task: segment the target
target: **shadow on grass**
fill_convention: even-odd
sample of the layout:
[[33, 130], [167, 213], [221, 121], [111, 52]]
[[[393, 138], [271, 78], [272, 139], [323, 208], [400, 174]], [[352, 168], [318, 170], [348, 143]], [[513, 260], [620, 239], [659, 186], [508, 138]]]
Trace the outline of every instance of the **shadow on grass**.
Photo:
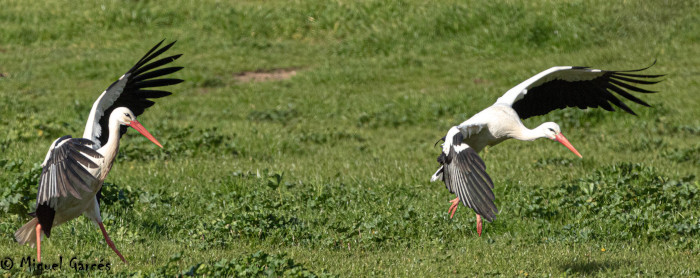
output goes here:
[[575, 274], [592, 275], [602, 271], [607, 271], [614, 270], [630, 263], [628, 261], [612, 260], [604, 260], [602, 261], [573, 261], [564, 263], [560, 265], [560, 269], [566, 272], [571, 274]]

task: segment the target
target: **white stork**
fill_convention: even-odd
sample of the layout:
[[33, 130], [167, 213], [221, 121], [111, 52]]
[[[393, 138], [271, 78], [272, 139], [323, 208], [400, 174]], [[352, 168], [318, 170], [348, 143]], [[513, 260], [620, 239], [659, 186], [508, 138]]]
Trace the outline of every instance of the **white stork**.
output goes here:
[[444, 140], [441, 153], [437, 160], [441, 165], [432, 177], [431, 182], [442, 180], [449, 191], [457, 196], [448, 210], [451, 219], [458, 208], [460, 200], [466, 206], [473, 209], [477, 215], [477, 234], [481, 236], [482, 224], [481, 216], [491, 223], [499, 212], [494, 203], [493, 183], [486, 171], [486, 166], [478, 154], [485, 146], [492, 146], [511, 138], [526, 141], [531, 141], [541, 138], [548, 138], [559, 142], [581, 158], [580, 153], [571, 145], [561, 132], [559, 125], [553, 122], [546, 122], [533, 129], [526, 128], [520, 119], [546, 114], [553, 110], [569, 107], [577, 107], [581, 109], [600, 107], [608, 111], [614, 111], [612, 104], [631, 114], [636, 115], [631, 109], [616, 97], [613, 93], [639, 104], [649, 107], [647, 103], [630, 94], [626, 90], [642, 93], [655, 93], [629, 84], [655, 84], [661, 80], [650, 80], [664, 75], [645, 75], [629, 73], [647, 69], [653, 65], [639, 70], [618, 71], [608, 71], [583, 67], [560, 66], [550, 68], [528, 79], [509, 90], [491, 106], [483, 110], [457, 126], [453, 126], [441, 140]]
[[183, 67], [170, 67], [155, 69], [178, 59], [181, 55], [170, 56], [151, 62], [157, 57], [170, 48], [175, 41], [159, 49], [163, 40], [149, 51], [128, 71], [118, 80], [113, 83], [104, 91], [93, 105], [82, 138], [73, 138], [69, 135], [59, 138], [52, 143], [42, 165], [43, 169], [40, 179], [35, 212], [30, 214], [33, 218], [15, 233], [15, 237], [19, 244], [29, 244], [37, 247], [37, 260], [41, 262], [41, 233], [50, 236], [51, 228], [66, 222], [83, 214], [98, 225], [109, 247], [126, 263], [126, 261], [110, 239], [102, 223], [99, 203], [102, 184], [111, 168], [118, 150], [120, 138], [130, 126], [160, 147], [162, 146], [135, 118], [155, 103], [148, 99], [164, 97], [172, 94], [167, 91], [145, 89], [178, 84], [184, 80], [160, 77], [179, 71]]

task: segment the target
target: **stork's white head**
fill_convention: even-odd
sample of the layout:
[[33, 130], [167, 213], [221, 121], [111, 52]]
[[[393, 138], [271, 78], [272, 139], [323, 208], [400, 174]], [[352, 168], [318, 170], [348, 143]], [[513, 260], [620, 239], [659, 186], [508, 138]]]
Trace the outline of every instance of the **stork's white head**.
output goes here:
[[578, 156], [582, 157], [581, 155], [566, 138], [561, 132], [559, 125], [553, 122], [546, 122], [542, 124], [536, 128], [541, 132], [542, 136], [557, 141], [568, 148], [571, 151]]
[[114, 115], [118, 124], [121, 125], [130, 126], [131, 122], [137, 119], [133, 112], [129, 109], [125, 107], [118, 107], [113, 110], [112, 115]]
[[556, 136], [561, 133], [561, 129], [560, 129], [559, 125], [553, 122], [545, 122], [538, 127], [545, 137], [555, 140]]
[[136, 117], [133, 112], [129, 109], [125, 107], [119, 107], [114, 109], [110, 116], [111, 121], [113, 117], [119, 125], [123, 125], [128, 126], [133, 128], [155, 144], [162, 148], [162, 146], [136, 119]]

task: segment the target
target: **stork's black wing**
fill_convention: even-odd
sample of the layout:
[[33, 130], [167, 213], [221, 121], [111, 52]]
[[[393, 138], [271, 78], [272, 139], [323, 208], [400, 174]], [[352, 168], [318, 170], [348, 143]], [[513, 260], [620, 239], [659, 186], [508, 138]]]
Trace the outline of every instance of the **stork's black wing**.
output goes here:
[[37, 196], [37, 205], [47, 205], [52, 208], [56, 209], [56, 204], [60, 198], [71, 196], [78, 199], [83, 199], [84, 196], [91, 195], [94, 191], [92, 187], [96, 184], [96, 179], [87, 169], [99, 167], [94, 160], [103, 158], [93, 147], [94, 143], [90, 140], [82, 138], [71, 138], [71, 136], [65, 136], [56, 140], [52, 145], [43, 164]]
[[486, 171], [486, 167], [483, 161], [478, 155], [474, 149], [463, 143], [462, 144], [451, 146], [449, 154], [445, 155], [442, 153], [438, 160], [442, 165], [442, 178], [448, 190], [458, 196], [463, 204], [471, 208], [478, 214], [485, 218], [487, 221], [492, 222], [495, 218], [498, 210], [494, 203], [495, 197], [493, 191], [494, 184]]
[[569, 107], [577, 107], [582, 109], [600, 107], [608, 111], [614, 111], [614, 105], [631, 114], [636, 115], [618, 96], [648, 107], [647, 103], [631, 94], [629, 92], [646, 93], [656, 93], [636, 86], [659, 83], [661, 80], [656, 79], [664, 75], [647, 75], [631, 73], [645, 70], [652, 66], [636, 70], [620, 71], [608, 71], [583, 67], [553, 67], [534, 76], [511, 89], [498, 99], [497, 103], [509, 105], [515, 110], [522, 119], [546, 114], [554, 110]]

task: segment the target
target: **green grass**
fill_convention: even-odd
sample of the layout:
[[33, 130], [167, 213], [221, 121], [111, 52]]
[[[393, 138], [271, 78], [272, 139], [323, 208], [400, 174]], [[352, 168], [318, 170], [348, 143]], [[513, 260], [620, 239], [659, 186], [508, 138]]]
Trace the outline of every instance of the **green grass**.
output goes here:
[[[34, 203], [40, 163], [53, 139], [63, 135], [80, 136], [91, 105], [100, 93], [160, 39], [179, 40], [171, 52], [185, 54], [176, 63], [186, 68], [174, 75], [187, 81], [170, 89], [176, 94], [160, 100], [139, 119], [166, 148], [161, 150], [131, 131], [122, 141], [120, 153], [107, 180], [102, 214], [109, 233], [130, 264], [124, 266], [103, 241], [98, 228], [82, 217], [56, 228], [41, 250], [45, 261], [76, 257], [88, 263], [111, 262], [111, 271], [92, 271], [90, 275], [172, 275], [176, 274], [326, 276], [633, 276], [700, 276], [700, 183], [696, 177], [700, 164], [700, 99], [696, 92], [700, 67], [700, 5], [691, 1], [537, 1], [524, 3], [512, 1], [443, 1], [427, 4], [422, 1], [167, 1], [49, 1], [40, 5], [8, 0], [0, 2], [0, 170], [0, 258], [35, 256], [35, 249], [16, 244], [12, 233], [26, 221]], [[668, 74], [663, 83], [650, 87], [662, 93], [641, 96], [654, 108], [631, 105], [639, 117], [620, 112], [563, 110], [525, 121], [531, 127], [553, 119], [585, 158], [579, 159], [552, 141], [506, 142], [481, 153], [496, 184], [496, 203], [501, 211], [495, 223], [485, 224], [483, 237], [476, 237], [474, 212], [461, 207], [451, 221], [447, 214], [451, 196], [441, 183], [429, 183], [439, 150], [432, 145], [451, 126], [489, 105], [506, 90], [538, 72], [554, 65], [581, 65], [607, 69], [631, 69], [649, 65], [655, 58], [659, 62], [648, 72]], [[237, 82], [236, 72], [276, 68], [298, 68], [298, 74], [289, 80], [255, 83]], [[47, 275], [76, 274], [65, 262], [65, 268]], [[18, 266], [1, 274], [31, 274]]]

